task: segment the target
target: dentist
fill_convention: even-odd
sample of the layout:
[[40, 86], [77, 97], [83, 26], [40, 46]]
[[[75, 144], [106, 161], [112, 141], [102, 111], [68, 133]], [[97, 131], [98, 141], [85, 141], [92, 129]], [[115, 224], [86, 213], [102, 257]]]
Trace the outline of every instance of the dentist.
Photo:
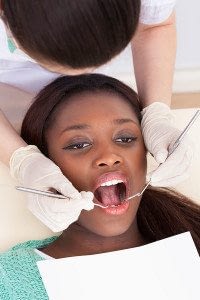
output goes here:
[[[192, 153], [186, 139], [166, 161], [168, 151], [180, 133], [173, 124], [173, 119], [170, 109], [172, 86], [176, 49], [176, 36], [174, 6], [176, 0], [83, 0], [57, 0], [0, 0], [1, 17], [0, 28], [0, 82], [8, 84], [32, 93], [36, 93], [43, 87], [55, 78], [63, 74], [79, 74], [92, 71], [96, 68], [106, 63], [121, 52], [130, 42], [132, 46], [134, 69], [138, 92], [142, 108], [142, 127], [144, 139], [147, 148], [158, 163], [164, 163], [152, 178], [152, 186], [171, 186], [183, 180], [187, 177], [192, 157]], [[32, 187], [44, 190], [53, 189], [65, 195], [69, 199], [63, 200], [28, 194], [28, 207], [38, 218], [52, 230], [56, 232], [64, 229], [77, 220], [82, 209], [89, 210], [93, 208], [93, 194], [89, 192], [78, 192], [53, 162], [48, 159], [33, 145], [27, 145], [14, 129], [0, 109], [0, 160], [10, 167], [11, 175], [25, 187]], [[66, 223], [60, 223], [60, 214], [66, 214]]]

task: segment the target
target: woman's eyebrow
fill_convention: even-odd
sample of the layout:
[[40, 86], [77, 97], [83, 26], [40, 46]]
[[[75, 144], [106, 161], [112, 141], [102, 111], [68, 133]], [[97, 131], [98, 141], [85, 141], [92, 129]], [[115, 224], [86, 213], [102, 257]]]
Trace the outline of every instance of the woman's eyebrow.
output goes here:
[[88, 129], [92, 126], [90, 126], [87, 124], [83, 124], [85, 123], [81, 124], [76, 124], [69, 126], [62, 130], [61, 134], [66, 131], [75, 130]]
[[[87, 124], [81, 123], [80, 124], [76, 124], [69, 126], [62, 130], [61, 134], [66, 131], [77, 130], [87, 129], [91, 128], [91, 126]], [[127, 123], [133, 123], [138, 126], [137, 121], [136, 123], [133, 119], [125, 118], [119, 118], [121, 119], [116, 119], [112, 120], [113, 123], [119, 125]]]
[[138, 127], [138, 123], [132, 119], [128, 118], [119, 118], [121, 119], [117, 119], [113, 120], [113, 123], [119, 125], [126, 123], [133, 123], [137, 125]]

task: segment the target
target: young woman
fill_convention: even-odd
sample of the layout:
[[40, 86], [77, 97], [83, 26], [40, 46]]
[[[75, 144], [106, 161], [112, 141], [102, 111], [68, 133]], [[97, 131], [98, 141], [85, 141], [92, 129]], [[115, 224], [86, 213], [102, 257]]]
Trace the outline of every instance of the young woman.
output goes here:
[[[0, 256], [0, 285], [1, 299], [48, 299], [36, 263], [40, 260], [92, 254], [136, 247], [186, 231], [190, 231], [192, 235], [199, 253], [200, 251], [200, 207], [185, 197], [167, 189], [148, 188], [143, 195], [130, 201], [123, 201], [128, 197], [141, 191], [145, 184], [146, 176], [146, 151], [140, 126], [141, 116], [137, 94], [127, 86], [115, 79], [101, 75], [94, 74], [59, 78], [41, 91], [27, 113], [23, 122], [21, 135], [27, 143], [37, 145], [41, 152], [56, 163], [78, 190], [91, 191], [94, 195], [93, 204], [82, 211], [77, 221], [70, 225], [59, 237], [38, 241], [29, 241], [18, 245]], [[58, 218], [62, 223], [68, 216], [63, 212], [57, 201], [54, 206], [50, 204], [52, 218]], [[36, 205], [41, 203], [35, 194], [34, 199]], [[109, 207], [103, 208], [94, 205], [94, 203]]]
[[[184, 142], [171, 158], [177, 172], [172, 174], [169, 162], [165, 160], [168, 154], [168, 149], [178, 136], [179, 132], [172, 123], [172, 117], [169, 107], [171, 99], [171, 90], [176, 48], [175, 21], [174, 11], [175, 0], [112, 0], [108, 1], [86, 0], [82, 1], [76, 0], [61, 0], [57, 1], [51, 0], [36, 1], [32, 0], [0, 0], [0, 12], [4, 25], [0, 21], [0, 82], [7, 83], [32, 92], [37, 92], [45, 85], [60, 74], [75, 74], [84, 73], [106, 63], [122, 51], [130, 41], [132, 45], [134, 66], [139, 96], [143, 109], [143, 119], [141, 125], [146, 146], [158, 163], [164, 163], [159, 173], [151, 181], [156, 186], [168, 186], [182, 180], [187, 176], [192, 156], [192, 152], [189, 149], [190, 142]], [[43, 186], [47, 189], [54, 188], [69, 198], [83, 200], [81, 195], [62, 174], [58, 167], [54, 163], [49, 164], [43, 155], [34, 147], [28, 146], [22, 138], [14, 130], [0, 110], [0, 132], [4, 133], [0, 138], [0, 160], [10, 166], [11, 174], [23, 185], [29, 187], [33, 181], [37, 181], [38, 185]], [[91, 194], [85, 193], [84, 200], [90, 202], [92, 198]], [[49, 217], [47, 213], [41, 221], [49, 225]], [[63, 229], [51, 224], [50, 228], [55, 231]], [[180, 158], [182, 158], [182, 166], [180, 174]], [[70, 202], [66, 200], [65, 206], [70, 206]], [[39, 158], [40, 164], [36, 167]], [[57, 177], [56, 184], [53, 183]]]

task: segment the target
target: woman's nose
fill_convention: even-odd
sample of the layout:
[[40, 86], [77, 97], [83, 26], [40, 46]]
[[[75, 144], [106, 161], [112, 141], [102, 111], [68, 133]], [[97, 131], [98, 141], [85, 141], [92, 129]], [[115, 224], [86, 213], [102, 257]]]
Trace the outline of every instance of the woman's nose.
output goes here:
[[123, 161], [122, 157], [120, 155], [110, 152], [105, 152], [107, 153], [102, 153], [95, 161], [95, 166], [100, 167], [111, 167], [115, 165], [120, 165]]

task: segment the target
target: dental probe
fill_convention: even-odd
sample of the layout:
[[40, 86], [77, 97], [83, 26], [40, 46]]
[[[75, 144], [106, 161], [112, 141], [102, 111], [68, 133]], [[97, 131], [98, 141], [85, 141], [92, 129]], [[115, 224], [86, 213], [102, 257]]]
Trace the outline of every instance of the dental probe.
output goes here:
[[179, 145], [181, 141], [184, 137], [188, 131], [194, 123], [196, 119], [197, 119], [200, 114], [200, 109], [198, 109], [187, 125], [180, 135], [179, 136], [173, 145], [172, 149], [169, 150], [168, 156], [167, 158], [171, 155], [178, 146]]
[[[150, 184], [151, 182], [151, 180], [149, 180], [146, 184], [141, 192], [138, 192], [138, 193], [131, 196], [123, 200], [122, 199], [122, 203], [126, 201], [128, 201], [135, 197], [140, 196], [141, 196]], [[95, 203], [95, 205], [100, 207], [103, 208], [113, 207], [117, 207], [117, 205], [110, 205], [104, 206], [100, 204]]]
[[44, 191], [36, 189], [28, 188], [20, 186], [16, 186], [15, 188], [20, 191], [27, 192], [35, 194], [42, 195], [54, 198], [62, 199], [66, 199], [67, 197], [61, 194], [57, 194], [53, 192], [49, 191]]
[[[36, 189], [28, 188], [20, 186], [16, 186], [16, 189], [20, 191], [28, 192], [32, 193], [60, 199], [65, 199], [69, 198], [61, 194], [56, 193], [49, 191], [44, 191]], [[198, 109], [194, 115], [185, 128], [179, 136], [173, 145], [173, 146], [169, 151], [167, 158], [171, 155], [178, 146], [183, 138], [190, 128], [194, 123], [197, 118], [200, 114], [200, 109]], [[127, 198], [123, 200], [123, 202], [126, 201], [130, 200], [135, 197], [140, 196], [141, 196], [150, 184], [151, 182], [151, 178], [146, 184], [142, 190], [142, 191]], [[104, 206], [100, 204], [94, 203], [94, 205], [102, 208], [115, 207], [115, 205]]]
[[[20, 186], [16, 186], [15, 188], [20, 191], [27, 192], [31, 193], [45, 196], [53, 198], [62, 199], [69, 199], [69, 198], [61, 194], [56, 193], [49, 191], [44, 191], [36, 189], [28, 188]], [[93, 204], [96, 206], [98, 206], [104, 208], [111, 207], [109, 206], [105, 206], [95, 203]]]

